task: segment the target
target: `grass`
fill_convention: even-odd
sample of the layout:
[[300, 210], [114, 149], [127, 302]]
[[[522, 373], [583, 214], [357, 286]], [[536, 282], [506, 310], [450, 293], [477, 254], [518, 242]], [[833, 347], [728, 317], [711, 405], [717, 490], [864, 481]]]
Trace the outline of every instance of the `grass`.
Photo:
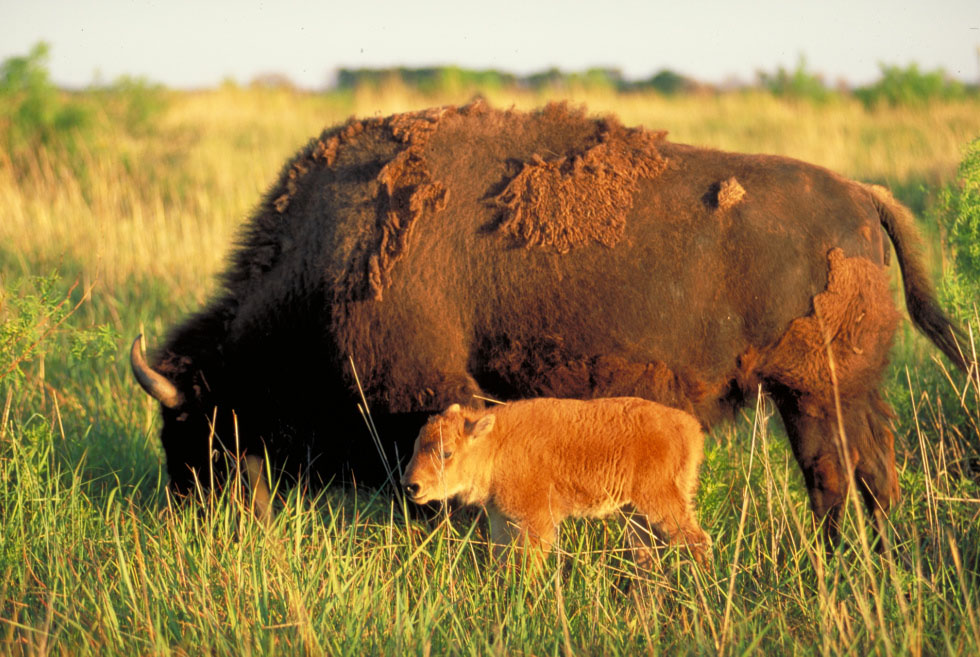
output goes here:
[[[55, 334], [24, 367], [24, 376], [0, 379], [0, 655], [228, 654], [720, 654], [963, 655], [980, 653], [980, 487], [975, 464], [980, 456], [980, 379], [944, 371], [931, 348], [910, 332], [901, 335], [885, 390], [897, 409], [896, 432], [903, 500], [884, 532], [891, 549], [880, 556], [868, 547], [866, 519], [848, 506], [842, 551], [828, 558], [815, 532], [797, 467], [770, 406], [763, 403], [709, 438], [699, 497], [701, 521], [716, 543], [713, 563], [701, 570], [676, 551], [665, 551], [655, 570], [637, 575], [621, 551], [618, 524], [580, 521], [565, 525], [558, 554], [540, 576], [489, 563], [482, 525], [471, 516], [415, 520], [388, 491], [327, 491], [315, 497], [296, 489], [283, 493], [279, 513], [268, 530], [251, 521], [242, 492], [233, 488], [203, 511], [168, 507], [155, 405], [132, 384], [124, 354], [129, 337], [142, 329], [155, 338], [209, 296], [237, 227], [293, 151], [319, 130], [352, 114], [373, 115], [465, 98], [430, 99], [398, 87], [325, 96], [230, 88], [174, 95], [154, 129], [139, 138], [107, 129], [87, 153], [83, 171], [66, 166], [54, 150], [40, 150], [28, 167], [0, 166], [0, 295], [57, 266], [68, 284], [79, 278], [70, 306], [92, 291], [69, 321], [80, 327], [108, 323], [122, 338], [113, 358], [69, 357], [67, 339]], [[855, 100], [810, 106], [752, 93], [715, 96], [575, 95], [595, 112], [617, 111], [626, 123], [670, 129], [673, 139], [735, 150], [776, 152], [814, 161], [860, 179], [886, 181], [927, 207], [935, 185], [951, 180], [965, 143], [980, 133], [977, 102], [867, 111]], [[545, 99], [536, 95], [503, 96], [487, 93], [492, 104], [533, 107]]]

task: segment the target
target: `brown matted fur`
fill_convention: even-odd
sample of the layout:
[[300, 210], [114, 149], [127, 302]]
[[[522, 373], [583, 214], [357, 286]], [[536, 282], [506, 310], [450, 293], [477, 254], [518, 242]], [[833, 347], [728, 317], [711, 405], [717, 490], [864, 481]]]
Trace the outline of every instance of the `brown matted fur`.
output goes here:
[[746, 191], [734, 176], [725, 180], [712, 184], [702, 199], [705, 204], [719, 213], [722, 213], [738, 204], [744, 198]]
[[877, 299], [887, 298], [889, 294], [888, 278], [884, 268], [864, 258], [847, 258], [841, 249], [835, 247], [828, 255], [828, 282], [825, 290], [813, 297], [813, 313], [794, 320], [769, 355], [766, 365], [772, 379], [795, 390], [813, 391], [800, 404], [823, 409], [833, 405], [833, 388], [821, 383], [832, 380], [830, 358], [833, 357], [839, 396], [849, 397], [855, 388], [865, 385], [868, 377], [874, 377], [886, 363], [892, 338], [900, 316], [891, 304], [876, 304]]
[[426, 212], [437, 212], [445, 207], [447, 191], [443, 184], [433, 179], [424, 157], [424, 146], [442, 117], [456, 112], [456, 108], [444, 107], [411, 114], [396, 115], [388, 121], [393, 136], [405, 145], [404, 149], [381, 169], [377, 179], [380, 184], [378, 190], [379, 213], [383, 216], [379, 243], [368, 259], [368, 281], [373, 300], [381, 300], [384, 289], [388, 288], [391, 268], [408, 248], [416, 221]]
[[[612, 118], [595, 121], [593, 142], [581, 151], [562, 153], [546, 159], [535, 153], [494, 200], [503, 210], [498, 230], [515, 238], [527, 247], [538, 247], [563, 253], [593, 241], [612, 248], [623, 236], [626, 218], [633, 206], [633, 198], [639, 178], [655, 178], [667, 164], [655, 145], [665, 136], [664, 132], [651, 133], [640, 128], [626, 129]], [[568, 111], [564, 105], [549, 106], [547, 111], [558, 114]]]
[[464, 504], [485, 506], [490, 514], [493, 542], [499, 546], [516, 537], [525, 547], [551, 549], [560, 523], [567, 517], [605, 517], [628, 506], [638, 514], [630, 523], [647, 531], [630, 535], [640, 563], [649, 565], [649, 531], [674, 544], [686, 546], [700, 563], [706, 560], [711, 541], [697, 522], [693, 503], [703, 451], [703, 435], [698, 421], [687, 413], [638, 398], [625, 397], [586, 401], [546, 398], [526, 400], [482, 410], [464, 409], [457, 404], [429, 420], [416, 439], [412, 457], [400, 482], [415, 502], [455, 499]]
[[734, 176], [720, 183], [717, 199], [717, 206], [719, 210], [727, 210], [740, 202], [746, 193]]

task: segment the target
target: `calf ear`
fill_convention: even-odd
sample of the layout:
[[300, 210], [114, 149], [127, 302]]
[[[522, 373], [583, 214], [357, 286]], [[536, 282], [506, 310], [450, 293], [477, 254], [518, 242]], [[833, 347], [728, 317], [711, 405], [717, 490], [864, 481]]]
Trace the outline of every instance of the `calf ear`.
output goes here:
[[472, 440], [480, 439], [486, 437], [492, 430], [495, 424], [495, 415], [490, 414], [483, 417], [473, 424], [466, 422], [466, 432]]

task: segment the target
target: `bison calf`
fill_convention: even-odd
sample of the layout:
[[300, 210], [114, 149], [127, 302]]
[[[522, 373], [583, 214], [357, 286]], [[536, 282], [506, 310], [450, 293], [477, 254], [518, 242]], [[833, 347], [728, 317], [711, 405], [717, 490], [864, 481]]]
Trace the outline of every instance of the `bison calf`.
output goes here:
[[[567, 517], [602, 517], [629, 506], [645, 519], [646, 528], [671, 543], [686, 545], [698, 562], [704, 562], [711, 541], [698, 524], [692, 504], [703, 453], [703, 435], [697, 420], [684, 412], [637, 398], [613, 398], [585, 401], [547, 398], [520, 401], [486, 410], [462, 409], [457, 403], [428, 421], [415, 442], [413, 456], [401, 481], [410, 498], [418, 503], [454, 498], [462, 503], [485, 505], [490, 516], [492, 542], [498, 546], [515, 537], [526, 547], [548, 550], [554, 542], [558, 524]], [[637, 545], [638, 533], [629, 531], [640, 563], [649, 564], [648, 543]]]

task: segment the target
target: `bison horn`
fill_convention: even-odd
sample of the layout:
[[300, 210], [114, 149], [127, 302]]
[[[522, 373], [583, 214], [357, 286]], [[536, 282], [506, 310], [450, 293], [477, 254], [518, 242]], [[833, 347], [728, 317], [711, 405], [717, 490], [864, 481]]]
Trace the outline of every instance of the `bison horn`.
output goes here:
[[143, 356], [141, 348], [142, 333], [134, 340], [131, 350], [131, 364], [134, 375], [142, 388], [151, 396], [167, 408], [174, 409], [181, 405], [184, 399], [174, 384], [161, 374], [152, 369], [146, 362]]

